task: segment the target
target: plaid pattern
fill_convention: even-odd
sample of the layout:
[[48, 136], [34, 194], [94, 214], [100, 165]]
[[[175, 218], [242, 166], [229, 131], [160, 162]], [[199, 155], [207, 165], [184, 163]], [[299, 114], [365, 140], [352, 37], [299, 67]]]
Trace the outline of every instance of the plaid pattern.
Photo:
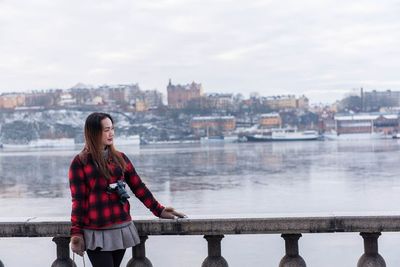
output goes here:
[[111, 194], [107, 193], [107, 188], [110, 183], [114, 183], [118, 180], [124, 180], [135, 195], [155, 216], [160, 217], [161, 213], [164, 208], [153, 196], [136, 172], [134, 167], [126, 155], [121, 153], [127, 164], [125, 172], [118, 166], [112, 158], [109, 159], [108, 165], [112, 178], [108, 181], [102, 176], [91, 158], [90, 153], [86, 164], [83, 164], [78, 154], [73, 160], [70, 166], [69, 173], [69, 179], [72, 201], [71, 224], [71, 235], [83, 235], [82, 228], [93, 229], [98, 229], [131, 220], [130, 211], [130, 205], [127, 200], [123, 205], [119, 201], [119, 196], [115, 191]]

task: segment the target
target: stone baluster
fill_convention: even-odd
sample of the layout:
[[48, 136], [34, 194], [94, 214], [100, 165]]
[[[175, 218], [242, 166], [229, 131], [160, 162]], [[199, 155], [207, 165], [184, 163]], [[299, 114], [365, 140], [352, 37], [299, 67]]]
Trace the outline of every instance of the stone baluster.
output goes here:
[[306, 264], [302, 257], [299, 255], [298, 242], [299, 238], [303, 235], [299, 234], [282, 234], [281, 236], [285, 241], [285, 245], [286, 255], [282, 258], [280, 262], [279, 267], [306, 267]]
[[127, 267], [153, 267], [153, 266], [149, 259], [146, 257], [145, 252], [145, 243], [148, 238], [147, 234], [146, 236], [140, 236], [140, 244], [139, 244], [132, 248], [132, 257], [127, 264]]
[[57, 258], [50, 267], [76, 267], [76, 265], [70, 257], [70, 251], [69, 247], [70, 237], [61, 236], [59, 237], [55, 237], [51, 240], [56, 243], [57, 249]]
[[364, 253], [361, 257], [358, 262], [357, 267], [386, 267], [386, 264], [383, 258], [378, 252], [378, 239], [381, 234], [381, 233], [377, 232], [379, 233], [360, 233], [364, 240]]
[[222, 235], [206, 235], [203, 237], [207, 240], [208, 244], [208, 254], [207, 258], [203, 261], [202, 266], [203, 267], [228, 267], [228, 263], [227, 262], [221, 255], [221, 241], [224, 236]]

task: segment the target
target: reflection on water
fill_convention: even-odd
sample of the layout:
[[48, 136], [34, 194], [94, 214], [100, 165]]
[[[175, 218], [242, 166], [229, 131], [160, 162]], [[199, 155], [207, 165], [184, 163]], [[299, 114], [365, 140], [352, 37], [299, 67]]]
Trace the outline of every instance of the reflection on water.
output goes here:
[[[369, 194], [380, 192], [387, 198], [394, 197], [398, 190], [400, 183], [396, 177], [399, 172], [398, 155], [400, 146], [397, 140], [380, 140], [378, 141], [346, 142], [304, 142], [248, 143], [217, 145], [203, 145], [195, 144], [179, 146], [167, 146], [134, 148], [124, 147], [123, 151], [130, 157], [139, 173], [154, 193], [162, 199], [175, 202], [171, 204], [193, 209], [193, 212], [205, 214], [232, 213], [240, 213], [241, 208], [247, 208], [249, 213], [302, 212], [357, 211], [378, 210], [379, 204], [383, 210], [397, 210], [395, 203], [382, 205], [386, 200], [370, 202]], [[4, 199], [9, 198], [54, 198], [69, 199], [67, 172], [72, 157], [79, 151], [32, 150], [27, 152], [1, 151], [0, 156], [0, 197]], [[234, 205], [238, 210], [233, 210], [231, 202], [241, 200]], [[340, 202], [342, 199], [350, 201], [345, 205]], [[200, 206], [190, 205], [191, 200]], [[323, 206], [317, 199], [325, 200]], [[259, 203], [268, 203], [260, 207]]]
[[0, 157], [0, 197], [63, 197], [68, 180], [66, 179], [67, 169], [71, 159], [62, 154], [56, 156], [54, 155], [46, 155], [46, 151], [42, 154], [26, 155], [18, 155], [3, 153]]
[[[192, 216], [247, 216], [251, 214], [258, 216], [273, 216], [279, 214], [296, 214], [301, 215], [343, 213], [352, 214], [367, 214], [399, 213], [400, 181], [397, 177], [400, 172], [399, 155], [400, 146], [397, 140], [377, 140], [357, 142], [319, 142], [246, 143], [217, 145], [190, 145], [131, 148], [126, 147], [121, 149], [130, 157], [138, 172], [159, 200], [163, 203], [174, 206]], [[0, 199], [6, 205], [0, 205], [0, 214], [7, 216], [69, 216], [70, 204], [67, 174], [70, 161], [78, 151], [58, 151], [34, 150], [25, 152], [0, 151]], [[151, 216], [138, 201], [132, 198], [132, 208], [134, 216], [141, 215]], [[314, 259], [313, 266], [340, 266], [334, 264], [318, 263], [318, 259]], [[241, 259], [235, 259], [231, 265], [239, 264]], [[354, 256], [349, 251], [349, 258], [343, 257], [344, 261]], [[251, 257], [240, 256], [248, 262]], [[389, 251], [385, 256], [392, 255], [396, 255]]]

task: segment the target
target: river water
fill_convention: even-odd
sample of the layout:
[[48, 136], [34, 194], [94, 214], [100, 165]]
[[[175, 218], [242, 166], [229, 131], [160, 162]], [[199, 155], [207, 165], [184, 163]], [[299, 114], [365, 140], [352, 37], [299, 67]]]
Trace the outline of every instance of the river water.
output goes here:
[[[137, 171], [159, 201], [164, 204], [173, 206], [193, 218], [302, 216], [329, 215], [377, 215], [400, 214], [400, 164], [399, 157], [400, 143], [396, 139], [353, 142], [318, 141], [302, 142], [245, 143], [214, 145], [195, 144], [133, 147], [121, 147], [135, 165]], [[71, 205], [67, 174], [71, 159], [79, 150], [56, 150], [0, 151], [0, 220], [4, 221], [29, 217], [69, 219]], [[304, 234], [299, 243], [300, 254], [305, 259], [307, 266], [340, 267], [354, 266], [363, 252], [362, 238], [356, 233], [331, 234]], [[222, 254], [231, 266], [277, 266], [284, 255], [284, 242], [280, 235], [238, 235], [225, 237], [222, 242]], [[151, 236], [146, 243], [146, 254], [155, 267], [184, 266], [200, 266], [207, 254], [206, 241], [200, 236]], [[21, 266], [50, 266], [55, 258], [55, 247], [50, 238], [2, 238], [0, 242], [0, 259], [6, 267]], [[388, 266], [400, 266], [400, 254], [396, 251], [400, 241], [400, 233], [384, 233], [379, 239], [379, 249]], [[152, 218], [152, 214], [135, 198], [130, 198], [133, 218]], [[130, 249], [124, 259], [124, 267], [132, 254]], [[80, 257], [77, 266], [83, 266]], [[86, 257], [86, 267], [90, 265]]]

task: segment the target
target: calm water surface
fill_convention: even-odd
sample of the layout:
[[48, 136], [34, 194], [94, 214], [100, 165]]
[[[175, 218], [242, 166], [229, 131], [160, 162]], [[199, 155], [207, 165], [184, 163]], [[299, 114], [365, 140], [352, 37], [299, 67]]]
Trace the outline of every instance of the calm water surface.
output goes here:
[[[121, 147], [131, 160], [144, 181], [159, 201], [166, 205], [171, 205], [193, 217], [239, 217], [332, 215], [399, 214], [400, 186], [399, 142], [395, 140], [354, 142], [321, 142], [244, 143], [219, 145], [188, 145], [129, 147]], [[0, 150], [0, 217], [8, 217], [68, 217], [70, 212], [70, 197], [67, 174], [70, 161], [78, 151], [41, 150], [13, 151]], [[346, 234], [305, 234], [300, 240], [300, 252], [308, 266], [355, 266], [363, 250], [361, 237], [356, 233]], [[284, 244], [279, 235], [255, 235], [251, 236], [226, 236], [222, 242], [222, 253], [231, 266], [277, 266], [284, 253]], [[155, 266], [200, 266], [207, 253], [206, 242], [201, 236], [179, 237], [150, 237], [146, 244], [147, 254]], [[49, 238], [21, 239], [0, 239], [0, 258], [6, 266], [20, 266], [29, 262], [35, 266], [50, 266], [55, 257], [55, 247]], [[400, 233], [382, 234], [379, 240], [380, 252], [384, 257], [388, 266], [400, 266], [400, 257], [394, 248], [400, 245]], [[133, 217], [140, 218], [153, 216], [137, 199], [131, 198]], [[131, 257], [129, 250], [125, 262]]]

